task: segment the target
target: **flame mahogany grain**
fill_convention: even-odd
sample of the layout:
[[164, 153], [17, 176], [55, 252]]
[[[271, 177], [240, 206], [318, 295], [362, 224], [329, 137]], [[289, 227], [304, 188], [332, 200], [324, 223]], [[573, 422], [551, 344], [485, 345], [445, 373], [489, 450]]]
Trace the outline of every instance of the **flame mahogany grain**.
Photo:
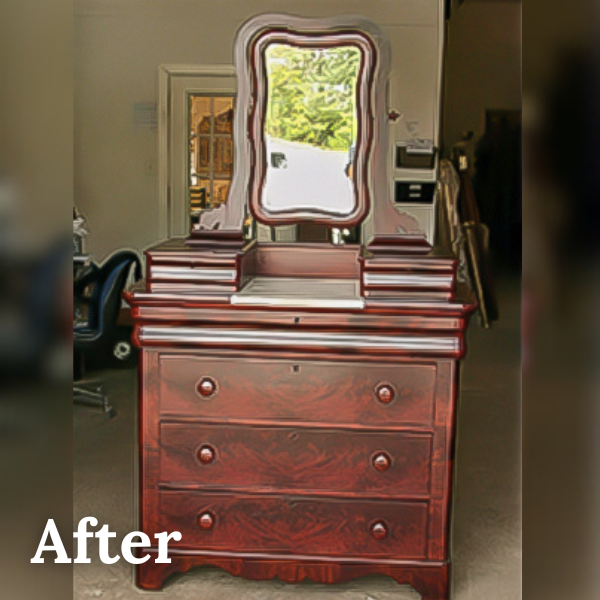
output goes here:
[[[393, 497], [400, 486], [406, 496], [427, 496], [429, 492], [431, 456], [431, 434], [333, 430], [326, 431], [302, 427], [275, 427], [195, 423], [185, 424], [163, 422], [160, 429], [161, 443], [160, 481], [175, 486], [183, 484], [197, 484], [204, 487], [279, 488], [300, 493], [315, 491]], [[198, 449], [209, 444], [218, 454], [218, 459], [206, 465], [197, 460]], [[384, 474], [373, 466], [373, 457], [386, 453], [393, 462]]]
[[[285, 581], [312, 580], [333, 583], [372, 573], [388, 574], [400, 583], [412, 585], [427, 600], [446, 600], [448, 591], [448, 535], [458, 362], [454, 359], [393, 358], [365, 363], [338, 354], [321, 361], [305, 355], [301, 360], [273, 359], [255, 352], [222, 352], [210, 357], [205, 350], [142, 347], [140, 367], [140, 528], [150, 536], [159, 531], [182, 531], [183, 539], [170, 550], [171, 565], [156, 564], [153, 560], [138, 566], [138, 586], [158, 590], [171, 574], [204, 565], [216, 565], [234, 574], [255, 579], [279, 577]], [[211, 398], [202, 398], [195, 390], [196, 382], [207, 376], [215, 380], [218, 390]], [[395, 388], [395, 396], [388, 404], [378, 401], [376, 390], [381, 381]], [[384, 453], [391, 466], [380, 472], [373, 462]], [[203, 464], [198, 453], [209, 447], [214, 460]]]
[[[293, 553], [328, 557], [343, 556], [424, 559], [427, 552], [427, 533], [428, 503], [424, 501], [379, 500], [367, 502], [359, 500], [288, 495], [201, 492], [161, 491], [159, 500], [161, 509], [156, 528], [150, 535], [163, 531], [180, 531], [183, 535], [181, 542], [169, 542], [172, 548], [197, 548], [214, 551], [230, 551], [250, 553], [259, 551], [284, 555]], [[389, 529], [387, 537], [377, 540], [370, 531], [377, 521], [384, 521]], [[214, 516], [214, 524], [206, 529], [197, 525], [198, 518], [207, 514]]]
[[[410, 362], [371, 365], [366, 370], [360, 361], [346, 362], [249, 358], [214, 358], [208, 352], [181, 353], [161, 352], [159, 356], [160, 374], [160, 411], [164, 418], [186, 417], [247, 420], [260, 416], [276, 421], [320, 422], [331, 424], [360, 424], [377, 427], [386, 426], [431, 428], [433, 422], [436, 373], [436, 363], [432, 361], [420, 363]], [[202, 399], [194, 392], [197, 382], [204, 377], [210, 377], [218, 384], [218, 392], [209, 399]], [[377, 386], [393, 384], [396, 396], [389, 403], [382, 403], [377, 396]]]

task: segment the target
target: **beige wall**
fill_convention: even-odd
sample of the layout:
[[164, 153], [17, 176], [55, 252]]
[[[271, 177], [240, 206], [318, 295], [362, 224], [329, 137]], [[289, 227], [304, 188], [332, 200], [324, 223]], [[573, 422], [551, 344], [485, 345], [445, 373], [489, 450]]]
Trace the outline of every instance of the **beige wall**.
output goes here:
[[468, 0], [461, 7], [454, 11], [449, 25], [445, 72], [446, 81], [444, 107], [443, 139], [447, 147], [457, 142], [464, 130], [474, 130], [474, 140], [483, 134], [486, 109], [519, 109], [521, 101], [521, 2], [488, 0], [479, 2]]

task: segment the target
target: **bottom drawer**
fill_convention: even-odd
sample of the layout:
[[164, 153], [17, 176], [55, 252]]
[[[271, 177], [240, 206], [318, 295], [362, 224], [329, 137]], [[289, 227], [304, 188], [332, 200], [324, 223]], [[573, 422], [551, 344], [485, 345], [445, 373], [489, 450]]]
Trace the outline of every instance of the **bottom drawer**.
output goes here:
[[280, 552], [313, 555], [377, 556], [411, 559], [425, 558], [428, 502], [382, 501], [368, 501], [290, 496], [262, 495], [238, 495], [173, 491], [160, 493], [160, 506], [159, 531], [182, 532], [182, 541], [169, 543], [172, 547], [241, 552]]

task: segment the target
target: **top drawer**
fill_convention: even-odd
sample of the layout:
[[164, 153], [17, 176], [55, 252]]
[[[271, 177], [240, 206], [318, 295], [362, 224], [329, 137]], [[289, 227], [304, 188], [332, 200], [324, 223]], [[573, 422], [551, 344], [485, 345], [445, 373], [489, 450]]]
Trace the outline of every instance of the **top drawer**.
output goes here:
[[431, 426], [433, 422], [436, 365], [416, 364], [385, 364], [350, 362], [294, 361], [243, 358], [229, 359], [205, 357], [201, 355], [160, 354], [160, 408], [162, 416], [179, 416], [230, 420], [259, 419], [373, 426]]

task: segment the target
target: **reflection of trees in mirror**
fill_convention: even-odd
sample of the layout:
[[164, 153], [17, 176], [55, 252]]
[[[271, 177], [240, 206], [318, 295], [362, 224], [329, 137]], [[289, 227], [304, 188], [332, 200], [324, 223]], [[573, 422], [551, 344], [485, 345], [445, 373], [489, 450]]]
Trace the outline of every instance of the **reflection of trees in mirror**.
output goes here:
[[319, 148], [333, 150], [348, 150], [357, 136], [356, 87], [362, 52], [357, 47], [349, 45], [329, 48], [301, 48], [283, 44], [270, 44], [266, 50], [266, 66], [268, 82], [268, 101], [266, 115], [266, 134], [272, 137], [289, 141], [308, 143]]

